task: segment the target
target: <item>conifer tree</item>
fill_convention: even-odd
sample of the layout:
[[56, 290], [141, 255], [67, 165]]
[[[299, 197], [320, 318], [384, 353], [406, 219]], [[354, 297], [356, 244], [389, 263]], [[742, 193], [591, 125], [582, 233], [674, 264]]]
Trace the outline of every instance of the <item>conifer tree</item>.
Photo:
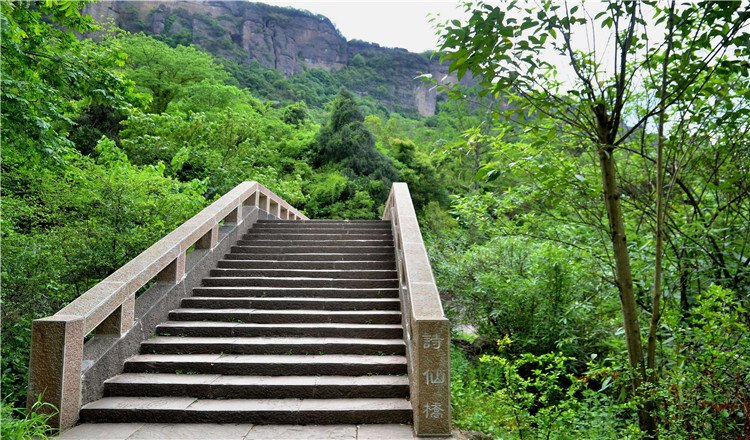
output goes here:
[[340, 165], [344, 174], [352, 180], [356, 180], [363, 177], [369, 180], [377, 180], [382, 181], [385, 194], [380, 194], [381, 199], [385, 199], [392, 183], [398, 178], [398, 173], [390, 160], [375, 148], [375, 139], [373, 135], [364, 124], [364, 118], [358, 107], [354, 97], [348, 90], [342, 88], [334, 101], [329, 121], [320, 131], [317, 138], [317, 154], [316, 161], [318, 165], [322, 165], [331, 163]]

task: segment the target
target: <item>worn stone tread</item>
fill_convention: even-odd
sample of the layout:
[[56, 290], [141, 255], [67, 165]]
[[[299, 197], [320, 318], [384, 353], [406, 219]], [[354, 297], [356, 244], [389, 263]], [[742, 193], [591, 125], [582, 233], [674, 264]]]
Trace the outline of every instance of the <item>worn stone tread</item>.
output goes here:
[[363, 269], [372, 270], [396, 270], [395, 261], [369, 261], [365, 260], [361, 261], [294, 261], [272, 260], [231, 260], [225, 259], [217, 262], [217, 268], [224, 268], [247, 269], [295, 269], [318, 270], [359, 270]]
[[185, 337], [178, 336], [158, 336], [143, 342], [141, 346], [142, 353], [215, 353], [238, 354], [337, 354], [354, 354], [373, 355], [382, 354], [401, 355], [405, 354], [405, 345], [403, 340], [395, 339], [336, 338], [296, 337]]
[[326, 298], [398, 298], [399, 294], [399, 288], [320, 288], [310, 287], [300, 288], [278, 287], [248, 286], [201, 286], [193, 288], [193, 293], [194, 297], [203, 297], [207, 296], [216, 297], [248, 297], [252, 298], [263, 297], [286, 297], [305, 298], [309, 297]]
[[247, 375], [268, 375], [272, 376], [295, 375], [338, 375], [359, 376], [371, 374], [399, 375], [406, 374], [406, 356], [383, 356], [338, 354], [334, 355], [254, 355], [186, 354], [181, 355], [169, 354], [141, 354], [131, 358], [125, 363], [124, 372], [131, 373], [173, 373], [180, 371], [198, 374]]
[[290, 261], [312, 262], [327, 261], [344, 261], [349, 262], [372, 261], [395, 261], [395, 255], [392, 251], [391, 246], [391, 252], [373, 253], [366, 253], [328, 252], [324, 253], [308, 252], [276, 252], [258, 253], [246, 252], [236, 249], [229, 253], [225, 254], [224, 259], [229, 260], [257, 260]]
[[120, 420], [131, 422], [146, 422], [159, 421], [163, 423], [193, 422], [197, 423], [210, 421], [214, 423], [329, 423], [351, 423], [366, 417], [374, 423], [405, 423], [410, 420], [411, 406], [406, 398], [322, 399], [196, 399], [177, 397], [107, 397], [86, 405], [81, 409], [81, 418], [85, 422], [109, 419], [115, 417]]
[[367, 239], [358, 239], [341, 237], [334, 239], [322, 239], [311, 237], [307, 239], [298, 239], [293, 241], [281, 239], [264, 239], [256, 238], [251, 240], [241, 239], [236, 242], [236, 246], [272, 246], [289, 248], [290, 247], [361, 247], [371, 247], [392, 246], [393, 241], [389, 238]]
[[300, 287], [309, 288], [314, 287], [321, 288], [319, 287], [376, 288], [393, 288], [398, 287], [398, 279], [394, 278], [372, 279], [348, 279], [326, 278], [296, 277], [258, 277], [254, 278], [240, 277], [205, 277], [203, 280], [203, 286], [247, 286], [270, 287], [290, 287], [288, 288]]
[[403, 398], [409, 395], [408, 376], [373, 375], [369, 376], [259, 376], [202, 374], [162, 374], [124, 373], [105, 382], [105, 397], [124, 396], [147, 396], [151, 397], [186, 396], [205, 399], [250, 398], [256, 399], [279, 398], [316, 398], [320, 399], [341, 398], [383, 398], [396, 397]]
[[373, 246], [342, 246], [338, 244], [324, 245], [304, 245], [294, 246], [288, 244], [284, 246], [271, 246], [249, 245], [241, 246], [235, 245], [230, 248], [232, 253], [267, 254], [319, 254], [323, 253], [342, 254], [393, 254], [393, 245]]
[[392, 242], [392, 234], [390, 230], [375, 231], [371, 230], [362, 230], [354, 231], [346, 229], [342, 230], [331, 229], [327, 230], [304, 231], [292, 230], [277, 230], [272, 231], [264, 230], [251, 230], [242, 236], [242, 240], [261, 240], [266, 239], [295, 241], [299, 240], [303, 241], [312, 240], [338, 240], [343, 238], [349, 240], [388, 240]]
[[284, 310], [262, 309], [189, 309], [180, 308], [169, 312], [169, 319], [177, 321], [182, 320], [209, 320], [224, 321], [237, 320], [241, 322], [268, 323], [286, 322], [293, 323], [311, 322], [354, 323], [366, 324], [370, 323], [383, 324], [395, 324], [401, 322], [401, 315], [400, 311], [380, 310], [365, 310], [361, 311], [355, 310], [340, 311], [336, 310]]
[[211, 277], [248, 277], [277, 278], [281, 277], [288, 278], [317, 278], [340, 279], [393, 279], [396, 275], [395, 269], [353, 269], [349, 270], [333, 269], [257, 269], [235, 268], [215, 268], [210, 271]]
[[399, 324], [359, 324], [337, 323], [282, 323], [264, 324], [225, 322], [184, 321], [168, 321], [157, 326], [156, 335], [164, 335], [207, 336], [211, 335], [231, 337], [278, 336], [300, 336], [327, 337], [346, 336], [360, 338], [403, 338], [403, 327]]
[[345, 298], [283, 297], [237, 298], [230, 298], [218, 296], [202, 296], [182, 299], [181, 308], [221, 309], [226, 308], [271, 309], [285, 310], [294, 309], [317, 310], [337, 310], [341, 311], [348, 310], [400, 310], [400, 302], [398, 298]]
[[318, 385], [348, 385], [352, 386], [367, 385], [408, 385], [408, 376], [377, 375], [367, 376], [257, 376], [235, 375], [203, 374], [186, 375], [133, 373], [123, 373], [106, 381], [106, 383], [151, 384], [218, 384], [227, 386], [236, 385], [284, 385], [288, 384], [313, 386]]

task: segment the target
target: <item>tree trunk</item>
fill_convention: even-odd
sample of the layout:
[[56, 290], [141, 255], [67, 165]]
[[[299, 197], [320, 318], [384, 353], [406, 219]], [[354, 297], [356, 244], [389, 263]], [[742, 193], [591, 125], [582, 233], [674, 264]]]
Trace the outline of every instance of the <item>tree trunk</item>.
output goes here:
[[[642, 343], [631, 270], [623, 217], [620, 204], [620, 197], [616, 179], [616, 170], [614, 156], [614, 146], [599, 144], [598, 153], [601, 170], [603, 191], [615, 261], [616, 283], [620, 296], [625, 335], [630, 367], [633, 373], [631, 383], [633, 394], [639, 395], [641, 386], [646, 376]], [[651, 413], [651, 405], [645, 405], [638, 410], [639, 425], [642, 431], [646, 433], [647, 438], [655, 438], [655, 422]]]

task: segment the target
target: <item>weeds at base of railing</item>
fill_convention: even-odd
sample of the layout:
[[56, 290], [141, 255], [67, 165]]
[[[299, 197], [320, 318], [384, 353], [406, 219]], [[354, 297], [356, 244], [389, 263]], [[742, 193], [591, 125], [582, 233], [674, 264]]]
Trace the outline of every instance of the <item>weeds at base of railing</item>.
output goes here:
[[[56, 433], [55, 429], [50, 427], [46, 422], [60, 411], [52, 404], [41, 401], [42, 397], [41, 394], [37, 401], [33, 406], [28, 414], [23, 408], [14, 408], [12, 404], [3, 402], [0, 417], [0, 437], [5, 440], [26, 440], [30, 439], [47, 440], [52, 435]], [[40, 410], [45, 407], [51, 408], [54, 412], [40, 414]]]

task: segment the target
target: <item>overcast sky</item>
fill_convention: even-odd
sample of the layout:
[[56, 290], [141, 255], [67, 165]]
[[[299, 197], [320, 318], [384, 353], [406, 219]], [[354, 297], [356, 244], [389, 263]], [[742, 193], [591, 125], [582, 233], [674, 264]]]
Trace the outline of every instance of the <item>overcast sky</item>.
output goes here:
[[429, 23], [428, 13], [439, 13], [443, 20], [464, 17], [463, 11], [458, 0], [424, 1], [324, 1], [309, 0], [280, 1], [269, 0], [262, 2], [282, 6], [290, 6], [326, 16], [335, 24], [347, 40], [356, 39], [376, 43], [382, 46], [404, 48], [412, 52], [420, 52], [437, 49], [437, 38], [433, 23]]

